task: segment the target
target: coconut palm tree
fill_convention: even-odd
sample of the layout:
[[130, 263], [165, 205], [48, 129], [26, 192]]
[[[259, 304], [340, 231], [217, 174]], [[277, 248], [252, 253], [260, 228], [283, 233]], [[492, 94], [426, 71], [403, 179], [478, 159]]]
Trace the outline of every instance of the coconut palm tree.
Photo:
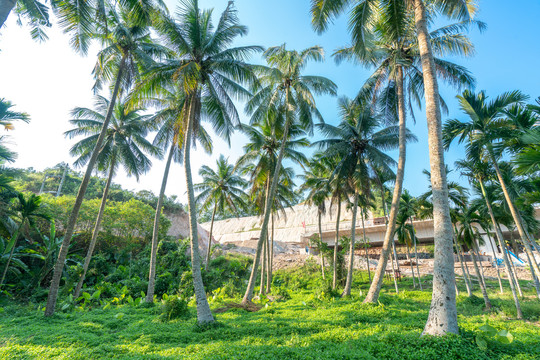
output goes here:
[[[252, 200], [255, 199], [260, 215], [264, 216], [264, 210], [273, 177], [283, 138], [285, 119], [283, 112], [271, 112], [264, 118], [250, 126], [243, 124], [239, 128], [248, 137], [248, 141], [244, 146], [244, 153], [238, 160], [236, 166], [242, 168], [242, 172], [249, 176], [252, 186], [250, 190]], [[282, 161], [289, 161], [301, 167], [305, 166], [308, 161], [306, 155], [300, 150], [310, 145], [305, 132], [298, 124], [292, 124], [289, 129], [289, 136], [283, 149]], [[281, 201], [276, 201], [277, 197], [286, 200], [282, 195], [292, 194], [285, 183], [292, 182], [292, 176], [286, 171], [279, 175], [290, 179], [291, 181], [279, 182], [277, 186], [272, 207], [272, 218], [277, 206], [281, 208]], [[271, 278], [271, 270], [269, 266], [268, 278]], [[267, 257], [270, 262], [272, 257]], [[257, 252], [256, 257], [261, 256]], [[264, 251], [264, 247], [260, 250]]]
[[[151, 161], [145, 153], [161, 158], [162, 154], [159, 148], [152, 145], [145, 137], [148, 133], [152, 125], [148, 117], [139, 113], [144, 109], [134, 109], [128, 110], [126, 102], [121, 98], [116, 104], [108, 126], [101, 150], [97, 160], [96, 166], [99, 171], [108, 173], [100, 205], [83, 267], [83, 271], [74, 292], [74, 298], [79, 297], [98, 237], [109, 191], [113, 177], [121, 165], [129, 176], [133, 176], [137, 179], [151, 168]], [[110, 102], [107, 98], [97, 95], [95, 109], [76, 107], [71, 113], [74, 119], [69, 122], [75, 127], [65, 132], [65, 137], [72, 138], [86, 136], [74, 145], [70, 151], [71, 155], [76, 156], [75, 166], [82, 166], [86, 165], [91, 156], [106, 117]]]
[[[150, 303], [154, 301], [154, 297], [157, 257], [159, 229], [161, 216], [170, 169], [172, 162], [182, 163], [182, 151], [185, 131], [182, 127], [182, 119], [186, 102], [186, 98], [185, 93], [181, 87], [172, 82], [159, 87], [149, 88], [145, 87], [144, 84], [138, 84], [131, 96], [131, 101], [138, 106], [150, 106], [159, 109], [152, 117], [149, 121], [153, 122], [158, 128], [153, 144], [168, 153], [160, 190], [157, 201], [153, 227], [148, 286], [146, 296], [146, 302]], [[197, 135], [197, 139], [207, 153], [212, 153], [212, 141], [209, 135], [204, 128], [200, 128]]]
[[[416, 217], [417, 202], [415, 198], [405, 189], [402, 194], [400, 201], [400, 211], [402, 211], [409, 222], [412, 230], [410, 240], [411, 240], [410, 245], [414, 246], [416, 266], [417, 273], [420, 290], [422, 290], [421, 277], [419, 271], [418, 264], [417, 241], [416, 233], [413, 221], [413, 217]], [[409, 243], [405, 242], [406, 246], [409, 247]], [[409, 251], [409, 249], [406, 250]], [[411, 264], [412, 267], [412, 261]], [[414, 275], [413, 278], [414, 281]]]
[[488, 213], [490, 217], [492, 227], [494, 228], [499, 247], [500, 247], [505, 265], [505, 269], [515, 304], [518, 320], [523, 318], [519, 299], [516, 292], [516, 287], [519, 287], [518, 279], [514, 277], [510, 261], [507, 254], [505, 243], [503, 236], [495, 216], [492, 205], [493, 199], [489, 198], [491, 193], [487, 191], [484, 183], [489, 177], [490, 168], [488, 164], [480, 159], [475, 153], [469, 153], [469, 160], [461, 160], [456, 162], [456, 166], [462, 173], [462, 174], [470, 179], [475, 179], [478, 183], [482, 196], [484, 199]]
[[198, 323], [209, 323], [214, 321], [207, 300], [201, 273], [197, 227], [196, 208], [190, 162], [192, 141], [201, 126], [201, 119], [210, 122], [218, 136], [222, 136], [228, 141], [235, 125], [239, 125], [239, 116], [232, 98], [246, 99], [250, 94], [241, 84], [254, 85], [257, 81], [253, 66], [246, 63], [246, 59], [252, 54], [263, 50], [258, 46], [250, 46], [232, 47], [232, 42], [238, 37], [247, 34], [247, 28], [239, 23], [233, 1], [229, 3], [214, 28], [212, 21], [212, 11], [201, 11], [197, 0], [187, 0], [182, 2], [177, 12], [177, 20], [165, 14], [156, 15], [155, 27], [165, 45], [175, 53], [174, 58], [154, 66], [145, 76], [144, 87], [151, 89], [173, 81], [183, 88], [186, 94], [186, 103], [182, 119], [182, 127], [184, 131], [183, 155], [189, 211], [192, 266], [197, 309]]
[[[334, 169], [331, 169], [325, 166], [328, 163], [324, 161], [320, 161], [320, 154], [312, 158], [304, 174], [300, 176], [302, 180], [302, 186], [300, 187], [300, 191], [307, 191], [306, 200], [306, 205], [317, 206], [318, 223], [319, 241], [322, 242], [322, 216], [326, 214], [327, 208], [327, 200], [330, 196], [331, 192], [328, 181], [327, 181]], [[325, 268], [324, 255], [321, 249], [319, 249], [320, 255], [322, 278], [325, 279]]]
[[13, 123], [15, 121], [22, 121], [27, 123], [30, 121], [30, 117], [27, 113], [10, 110], [14, 105], [9, 101], [4, 98], [0, 98], [0, 126], [3, 126], [5, 130], [11, 130], [14, 128]]
[[458, 242], [460, 241], [468, 247], [471, 251], [471, 255], [475, 271], [485, 304], [487, 310], [491, 309], [491, 304], [487, 292], [486, 286], [477, 263], [478, 247], [478, 242], [481, 238], [478, 226], [481, 226], [482, 219], [477, 213], [477, 209], [471, 205], [460, 209], [458, 216], [460, 229], [458, 231]]
[[[523, 223], [522, 218], [516, 207], [509, 188], [510, 184], [504, 178], [498, 161], [504, 148], [502, 148], [502, 141], [512, 138], [516, 133], [506, 117], [505, 109], [513, 105], [525, 101], [527, 97], [518, 91], [507, 92], [488, 102], [485, 92], [481, 91], [477, 94], [466, 90], [458, 98], [461, 108], [471, 120], [464, 122], [454, 119], [449, 119], [444, 126], [444, 138], [445, 146], [449, 147], [452, 141], [457, 138], [459, 143], [466, 141], [467, 154], [485, 154], [496, 173], [499, 184], [503, 192], [505, 200], [518, 231], [528, 257], [534, 259], [527, 230]], [[538, 296], [540, 297], [540, 282], [538, 278], [540, 274], [540, 269], [536, 261], [531, 261], [531, 270]]]
[[[298, 124], [304, 129], [311, 133], [314, 118], [323, 119], [316, 107], [314, 95], [331, 94], [336, 95], [336, 85], [326, 77], [304, 75], [303, 71], [310, 61], [322, 62], [323, 58], [323, 48], [316, 46], [300, 51], [289, 50], [283, 45], [267, 49], [264, 53], [264, 57], [271, 69], [261, 76], [261, 89], [247, 102], [246, 109], [251, 116], [251, 123], [261, 122], [270, 115], [274, 113], [281, 113], [284, 120], [282, 139], [288, 139], [292, 124]], [[269, 195], [265, 205], [264, 216], [256, 252], [259, 254], [266, 239], [273, 201], [276, 190], [285, 148], [287, 142], [282, 140], [276, 162], [273, 177], [270, 184]], [[247, 288], [242, 302], [247, 303], [251, 301], [260, 257], [256, 255]]]
[[[412, 109], [413, 101], [419, 104], [423, 95], [424, 87], [420, 49], [412, 8], [412, 2], [355, 1], [351, 13], [350, 28], [353, 42], [352, 46], [341, 49], [334, 55], [338, 62], [347, 59], [369, 66], [375, 66], [375, 71], [367, 80], [359, 93], [358, 98], [364, 101], [375, 101], [379, 102], [386, 116], [392, 121], [398, 120], [405, 125], [407, 111], [414, 117]], [[400, 169], [404, 169], [406, 147], [404, 143], [399, 152], [398, 168], [392, 205], [390, 209], [389, 222], [375, 278], [364, 301], [376, 304], [383, 279], [391, 241], [393, 236], [404, 174]], [[430, 42], [435, 50], [435, 55], [443, 56], [449, 53], [469, 56], [473, 51], [473, 46], [462, 32], [469, 24], [455, 23], [430, 32]], [[474, 80], [465, 68], [435, 57], [436, 73], [456, 87], [473, 85]], [[313, 26], [319, 31], [323, 31], [332, 18], [344, 10], [345, 2], [335, 1], [312, 1]], [[444, 102], [439, 98], [444, 109], [446, 109]], [[477, 24], [482, 27], [482, 23]]]
[[100, 39], [104, 46], [98, 54], [98, 60], [94, 71], [94, 75], [96, 80], [95, 89], [99, 89], [106, 81], [114, 83], [108, 109], [99, 134], [96, 140], [94, 148], [88, 160], [87, 167], [68, 221], [66, 225], [64, 239], [54, 269], [46, 305], [45, 316], [49, 316], [54, 313], [62, 274], [70, 243], [73, 235], [79, 211], [81, 206], [94, 168], [104, 141], [115, 106], [116, 100], [122, 86], [126, 92], [134, 80], [138, 79], [141, 70], [153, 63], [153, 57], [160, 56], [166, 53], [163, 47], [154, 43], [151, 38], [149, 29], [136, 18], [132, 18], [125, 10], [118, 13], [112, 8], [108, 13], [106, 27], [102, 23], [94, 33], [96, 38]]
[[9, 253], [0, 281], [0, 288], [2, 287], [17, 245], [17, 243], [19, 236], [24, 229], [28, 227], [35, 227], [35, 220], [40, 218], [49, 221], [50, 217], [44, 213], [41, 204], [42, 200], [40, 196], [33, 194], [26, 196], [21, 193], [17, 193], [17, 202], [12, 211], [14, 216], [20, 221], [4, 249], [4, 254]]
[[200, 168], [199, 174], [203, 179], [201, 183], [194, 185], [194, 190], [199, 192], [195, 200], [200, 206], [200, 211], [212, 211], [208, 248], [206, 256], [205, 269], [206, 271], [209, 265], [211, 252], [213, 227], [215, 216], [218, 211], [222, 213], [227, 210], [239, 216], [239, 209], [245, 209], [247, 205], [244, 200], [246, 196], [244, 190], [248, 185], [247, 181], [240, 176], [234, 166], [221, 154], [216, 163], [216, 171], [205, 165]]
[[[346, 98], [341, 98], [339, 104], [342, 121], [337, 127], [327, 124], [319, 124], [318, 127], [322, 134], [328, 138], [314, 143], [325, 150], [325, 156], [338, 158], [338, 165], [332, 175], [342, 179], [354, 179], [353, 189], [358, 187], [359, 179], [370, 179], [372, 168], [376, 167], [388, 170], [396, 162], [383, 152], [395, 148], [399, 145], [399, 127], [393, 126], [380, 129], [381, 125], [380, 119], [374, 116], [370, 108], [364, 108]], [[417, 139], [409, 133], [405, 135], [409, 141]], [[351, 279], [349, 279], [348, 284], [345, 288], [345, 293], [350, 290]], [[355, 219], [357, 206], [353, 206], [353, 216]], [[350, 262], [349, 271], [352, 277], [352, 266]], [[369, 185], [362, 184], [363, 189], [368, 189]], [[354, 241], [354, 235], [351, 240]], [[365, 190], [363, 192], [367, 195]]]

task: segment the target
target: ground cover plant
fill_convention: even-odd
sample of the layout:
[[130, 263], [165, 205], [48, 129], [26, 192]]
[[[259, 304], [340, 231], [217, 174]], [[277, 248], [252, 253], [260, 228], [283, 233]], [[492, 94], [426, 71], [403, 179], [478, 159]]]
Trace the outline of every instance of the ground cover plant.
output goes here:
[[[102, 299], [102, 304], [83, 309], [69, 309], [57, 312], [53, 317], [43, 317], [43, 302], [23, 305], [4, 301], [0, 318], [0, 357], [14, 359], [37, 359], [60, 358], [79, 359], [102, 358], [143, 359], [274, 359], [278, 358], [299, 359], [534, 359], [540, 358], [540, 305], [532, 297], [534, 290], [523, 281], [526, 299], [521, 302], [525, 321], [516, 321], [511, 293], [491, 295], [492, 312], [484, 312], [480, 290], [470, 299], [463, 291], [457, 300], [460, 334], [440, 338], [420, 335], [428, 313], [431, 296], [430, 292], [413, 290], [411, 279], [405, 278], [400, 285], [400, 293], [395, 295], [392, 282], [385, 280], [378, 305], [362, 303], [363, 296], [369, 287], [366, 273], [356, 272], [351, 297], [340, 298], [322, 278], [318, 267], [310, 263], [303, 267], [291, 270], [279, 270], [274, 273], [273, 295], [255, 300], [262, 309], [256, 312], [248, 312], [240, 308], [234, 308], [216, 315], [217, 325], [196, 326], [196, 311], [193, 298], [177, 294], [163, 296], [164, 300], [153, 305], [142, 302], [120, 301], [118, 305], [109, 299]], [[217, 309], [230, 302], [239, 302], [241, 298], [241, 286], [228, 283], [230, 289], [216, 288], [208, 297], [212, 309]], [[503, 330], [511, 334], [512, 342], [497, 341], [496, 336], [489, 336], [481, 329], [487, 324], [499, 332]], [[224, 268], [224, 264], [238, 262], [221, 258], [211, 266]], [[429, 275], [421, 279], [427, 288], [432, 281]], [[497, 282], [488, 280], [487, 287], [497, 289]], [[188, 301], [187, 314], [185, 307], [184, 299]]]

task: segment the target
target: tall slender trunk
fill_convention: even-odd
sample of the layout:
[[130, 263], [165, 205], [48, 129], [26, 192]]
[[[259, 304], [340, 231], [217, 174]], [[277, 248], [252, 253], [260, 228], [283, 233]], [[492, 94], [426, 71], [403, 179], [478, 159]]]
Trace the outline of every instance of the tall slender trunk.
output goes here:
[[412, 217], [409, 218], [413, 233], [413, 241], [415, 256], [416, 267], [418, 279], [419, 286], [421, 291], [423, 291], [423, 290], [421, 282], [421, 276], [419, 270], [418, 260], [417, 243], [417, 238], [415, 234], [416, 234], [413, 222]]
[[271, 292], [272, 276], [273, 270], [274, 238], [274, 213], [272, 213], [271, 218], [271, 238], [267, 238], [268, 246], [268, 260], [267, 267], [266, 288], [266, 292], [269, 293]]
[[[398, 65], [396, 84], [397, 88], [398, 102], [399, 132], [399, 151], [397, 171], [390, 212], [380, 257], [374, 276], [364, 303], [377, 303], [384, 277], [388, 259], [394, 237], [396, 221], [403, 184], [406, 156], [406, 121], [405, 104], [403, 80], [403, 69]], [[382, 195], [384, 198], [384, 191]]]
[[[528, 256], [534, 259], [534, 255], [533, 254], [529, 243], [528, 238], [522, 223], [521, 218], [511, 198], [509, 193], [505, 182], [503, 178], [491, 145], [491, 143], [488, 147], [488, 151], [492, 161], [493, 166], [495, 170], [501, 187], [503, 191], [506, 202], [509, 208], [523, 244], [526, 252]], [[531, 261], [531, 272], [537, 294], [540, 299], [540, 282], [538, 278], [540, 275], [540, 269], [536, 261]]]
[[10, 13], [15, 6], [17, 2], [17, 0], [0, 0], [0, 28], [2, 28]]
[[322, 249], [322, 213], [319, 209], [318, 214], [318, 222], [319, 236], [321, 244], [319, 251], [321, 260], [321, 266], [322, 278], [325, 279], [325, 268], [324, 255]]
[[[286, 120], [282, 140], [277, 158], [270, 188], [266, 200], [264, 213], [264, 217], [257, 245], [257, 249], [251, 273], [245, 293], [241, 303], [245, 304], [251, 301], [256, 280], [257, 269], [259, 265], [261, 249], [268, 235], [268, 227], [278, 181], [279, 181], [279, 175], [285, 147], [288, 140], [289, 132], [292, 121], [292, 119], [287, 107], [285, 116]], [[289, 88], [287, 87], [285, 91], [285, 99], [289, 99]]]
[[169, 174], [170, 168], [174, 154], [175, 149], [178, 145], [173, 140], [168, 156], [162, 181], [156, 209], [153, 227], [152, 242], [149, 272], [149, 278], [146, 298], [146, 302], [150, 303], [153, 302], [153, 298], [155, 289], [155, 282], [157, 261], [157, 257], [159, 229], [159, 225], [165, 192]]
[[212, 215], [210, 229], [209, 234], [208, 245], [206, 257], [205, 266], [205, 271], [207, 271], [209, 266], [210, 258], [211, 254], [212, 240], [213, 229], [214, 221], [217, 209], [217, 200], [212, 213]]
[[351, 292], [353, 274], [354, 262], [355, 243], [356, 231], [356, 223], [358, 204], [358, 198], [359, 196], [357, 192], [355, 192], [354, 199], [352, 219], [351, 236], [350, 250], [349, 259], [349, 263], [346, 282], [345, 287], [341, 297], [350, 296]]
[[74, 232], [77, 219], [91, 176], [93, 170], [102, 147], [103, 143], [114, 108], [122, 80], [123, 74], [125, 67], [126, 57], [124, 56], [121, 60], [116, 78], [115, 84], [111, 99], [104, 122], [103, 121], [102, 129], [98, 138], [91, 157], [88, 163], [86, 171], [78, 191], [76, 199], [65, 229], [64, 237], [54, 269], [46, 305], [45, 316], [49, 316], [53, 314], [55, 310], [60, 283], [64, 266], [67, 256], [71, 240]]
[[362, 223], [363, 235], [363, 244], [365, 252], [366, 259], [366, 263], [368, 274], [369, 283], [371, 284], [371, 275], [369, 258], [368, 247], [366, 236], [365, 223], [365, 216], [363, 208], [362, 207], [360, 208], [361, 214]]
[[10, 263], [12, 259], [18, 238], [19, 233], [25, 221], [25, 218], [23, 218], [20, 225], [17, 228], [15, 232], [12, 236], [12, 239], [8, 245], [8, 248], [5, 250], [9, 250], [9, 245], [11, 245], [10, 254], [7, 261], [2, 274], [2, 278], [0, 280], [0, 288], [2, 288], [9, 268]]
[[114, 173], [116, 162], [114, 155], [113, 155], [106, 184], [103, 192], [100, 207], [97, 216], [90, 243], [87, 252], [83, 266], [83, 271], [77, 284], [76, 288], [74, 292], [74, 298], [77, 299], [80, 295], [80, 294], [89, 266], [97, 241], [97, 239], [107, 200], [108, 194]]
[[416, 288], [416, 283], [415, 279], [414, 268], [412, 262], [412, 260], [410, 256], [410, 252], [408, 243], [405, 241], [407, 257], [407, 259], [409, 262], [413, 283], [413, 287]]
[[470, 280], [466, 274], [461, 253], [457, 244], [455, 237], [454, 238], [454, 247], [458, 256], [458, 260], [459, 259], [462, 272], [468, 295], [468, 297], [472, 297], [472, 293], [470, 284]]
[[[506, 253], [506, 249], [502, 233], [495, 218], [491, 204], [487, 196], [483, 181], [479, 176], [477, 179], [480, 185], [481, 191], [486, 203], [489, 215], [496, 233], [496, 237], [500, 247], [505, 265], [505, 269], [515, 304], [517, 313], [517, 318], [522, 319], [523, 317], [518, 296], [517, 295], [516, 290], [516, 283], [518, 279], [514, 277], [512, 271], [511, 264]], [[518, 282], [517, 286], [519, 286]]]
[[68, 169], [68, 165], [66, 163], [65, 165], [61, 180], [59, 184], [59, 186], [56, 193], [56, 197], [59, 197], [61, 193], [65, 180], [66, 174]]
[[265, 240], [262, 250], [262, 260], [261, 265], [260, 282], [259, 295], [265, 294], [265, 289], [264, 285], [265, 281], [265, 277], [267, 261], [267, 255], [268, 241]]
[[485, 304], [487, 310], [491, 310], [491, 304], [488, 296], [486, 287], [481, 274], [477, 263], [476, 254], [474, 250], [475, 246], [474, 242], [472, 245], [471, 254], [475, 271], [482, 294]]
[[500, 288], [500, 293], [503, 294], [504, 292], [504, 290], [501, 277], [500, 272], [498, 261], [495, 249], [494, 248], [492, 239], [490, 234], [489, 231], [486, 231], [488, 238], [489, 243], [490, 241], [490, 246], [493, 253], [495, 265], [497, 273], [497, 276]]
[[45, 184], [46, 181], [48, 177], [45, 173], [44, 176], [44, 177], [42, 181], [38, 195], [40, 195], [44, 192]]
[[457, 313], [455, 287], [454, 261], [452, 248], [453, 244], [453, 230], [449, 211], [448, 192], [444, 159], [444, 149], [442, 139], [442, 126], [439, 99], [439, 93], [434, 60], [430, 42], [430, 36], [427, 28], [426, 11], [423, 0], [414, 0], [415, 19], [418, 42], [422, 65], [427, 122], [433, 205], [434, 235], [435, 249], [432, 300], [428, 317], [423, 334], [439, 336], [449, 333], [458, 333]]
[[[394, 258], [396, 259], [396, 263], [397, 263], [397, 259], [395, 251], [393, 252], [394, 253], [390, 252], [390, 258], [392, 273], [392, 277], [394, 282], [396, 293], [397, 294], [399, 294], [399, 290], [396, 277], [396, 271], [394, 267]], [[395, 245], [394, 241], [393, 244], [394, 245]]]
[[[210, 323], [215, 321], [210, 309], [207, 299], [202, 278], [199, 249], [198, 228], [196, 214], [196, 206], [192, 178], [190, 158], [191, 143], [195, 116], [194, 110], [196, 101], [199, 101], [199, 94], [195, 92], [191, 97], [189, 107], [189, 111], [184, 143], [184, 165], [186, 180], [186, 186], [188, 194], [188, 208], [190, 224], [191, 248], [191, 254], [192, 272], [197, 311], [197, 320], [199, 324]], [[196, 108], [199, 108], [198, 103]]]
[[335, 240], [334, 247], [333, 268], [333, 278], [332, 289], [336, 289], [337, 285], [337, 275], [338, 277], [337, 270], [338, 255], [339, 241], [339, 230], [341, 210], [341, 195], [338, 195], [338, 207], [337, 212], [336, 227]]
[[423, 291], [421, 276], [419, 269], [419, 265], [417, 247], [417, 240], [416, 235], [413, 240], [414, 242], [415, 260], [419, 286], [421, 291]]

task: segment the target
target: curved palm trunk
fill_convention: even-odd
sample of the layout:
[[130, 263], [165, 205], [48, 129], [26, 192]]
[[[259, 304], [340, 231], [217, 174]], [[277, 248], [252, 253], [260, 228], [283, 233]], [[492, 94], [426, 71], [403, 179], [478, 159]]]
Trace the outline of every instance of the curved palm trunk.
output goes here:
[[0, 29], [4, 24], [13, 8], [14, 8], [17, 2], [17, 0], [0, 0]]
[[212, 215], [210, 228], [209, 235], [208, 246], [207, 251], [205, 265], [205, 271], [207, 271], [209, 266], [210, 258], [211, 254], [212, 240], [213, 229], [214, 221], [217, 209], [217, 202], [215, 203]]
[[477, 262], [477, 258], [476, 253], [474, 250], [477, 244], [473, 243], [473, 249], [471, 249], [471, 256], [472, 258], [475, 271], [482, 294], [485, 303], [486, 309], [486, 310], [490, 310], [491, 308], [491, 304], [488, 296], [486, 287], [479, 269]]
[[360, 209], [361, 213], [362, 224], [363, 234], [363, 242], [365, 253], [366, 259], [366, 263], [368, 274], [369, 283], [371, 284], [371, 273], [370, 269], [369, 256], [367, 246], [366, 233], [365, 226], [364, 213], [363, 208]]
[[80, 295], [80, 294], [91, 259], [96, 245], [100, 227], [107, 200], [109, 189], [114, 175], [115, 161], [113, 157], [111, 164], [106, 184], [103, 192], [100, 206], [92, 234], [91, 240], [88, 248], [83, 267], [83, 271], [77, 284], [74, 294], [74, 298], [77, 299]]
[[186, 184], [188, 195], [188, 208], [190, 224], [191, 248], [191, 256], [193, 280], [197, 311], [197, 320], [199, 324], [210, 323], [215, 321], [210, 309], [207, 299], [201, 273], [201, 269], [199, 249], [197, 221], [196, 214], [196, 208], [193, 185], [192, 178], [190, 159], [191, 142], [193, 135], [193, 123], [195, 118], [194, 109], [195, 105], [194, 102], [198, 100], [198, 94], [194, 93], [190, 102], [188, 120], [184, 143], [184, 165], [186, 180]]
[[120, 63], [111, 99], [103, 125], [87, 167], [84, 177], [78, 191], [76, 199], [65, 229], [65, 234], [54, 269], [46, 305], [45, 316], [49, 316], [54, 314], [60, 282], [70, 243], [74, 232], [77, 219], [91, 176], [104, 140], [109, 123], [111, 118], [122, 80], [126, 59], [124, 56]]
[[173, 142], [170, 149], [165, 168], [161, 186], [157, 204], [153, 227], [152, 244], [150, 261], [149, 272], [149, 278], [146, 298], [146, 302], [151, 303], [153, 299], [155, 287], [155, 283], [157, 260], [158, 241], [159, 229], [159, 222], [167, 183], [171, 164], [175, 148], [178, 145]]
[[[399, 134], [399, 150], [398, 165], [389, 218], [387, 222], [387, 226], [380, 257], [374, 276], [364, 303], [377, 303], [379, 295], [383, 282], [389, 254], [394, 238], [395, 226], [403, 184], [406, 156], [406, 118], [403, 79], [403, 71], [400, 65], [398, 66], [396, 83], [398, 100]], [[382, 192], [383, 200], [384, 202], [384, 192]]]
[[[514, 222], [516, 225], [526, 252], [528, 257], [535, 259], [533, 254], [529, 243], [528, 238], [522, 223], [521, 218], [511, 198], [497, 162], [492, 149], [491, 145], [489, 145], [488, 148], [492, 163], [497, 175], [500, 184], [504, 194], [506, 202], [509, 208], [513, 218]], [[540, 282], [538, 278], [540, 275], [540, 269], [536, 261], [530, 261], [531, 268], [531, 272], [537, 294], [540, 299]]]
[[465, 270], [461, 253], [454, 237], [453, 239], [454, 241], [454, 247], [458, 256], [458, 260], [459, 259], [462, 272], [468, 295], [468, 298], [472, 296], [471, 286], [470, 285], [470, 279], [469, 279]]
[[351, 238], [349, 259], [349, 263], [346, 282], [345, 287], [341, 296], [343, 297], [350, 296], [351, 292], [352, 282], [354, 263], [354, 259], [356, 228], [356, 221], [358, 205], [358, 194], [356, 191], [354, 198], [353, 212], [352, 217]]
[[433, 205], [434, 234], [435, 248], [432, 300], [428, 317], [423, 334], [439, 336], [449, 333], [458, 333], [457, 313], [455, 287], [454, 261], [452, 248], [453, 242], [453, 232], [449, 209], [448, 192], [444, 159], [444, 149], [442, 141], [442, 128], [438, 88], [435, 65], [431, 48], [430, 37], [427, 27], [425, 8], [423, 0], [414, 0], [415, 22], [422, 65], [428, 130], [428, 136]]
[[[10, 263], [12, 259], [16, 245], [19, 233], [25, 221], [24, 217], [21, 223], [17, 228], [10, 242], [11, 246], [10, 254], [7, 261], [3, 271], [2, 277], [0, 281], [0, 288], [2, 288], [4, 283], [4, 281], [8, 271]], [[6, 250], [9, 250], [9, 244], [8, 247]]]
[[411, 272], [413, 283], [413, 287], [416, 288], [416, 283], [415, 278], [414, 269], [410, 255], [410, 253], [409, 246], [407, 242], [405, 242], [407, 255], [407, 259], [408, 259], [411, 270]]
[[517, 318], [522, 319], [523, 317], [520, 305], [519, 299], [516, 292], [516, 282], [519, 288], [519, 283], [517, 278], [514, 278], [510, 262], [506, 253], [506, 249], [502, 233], [495, 218], [491, 204], [488, 199], [482, 178], [478, 177], [478, 181], [480, 185], [481, 191], [486, 204], [491, 221], [496, 233], [496, 237], [500, 248], [502, 252], [503, 258], [505, 265], [505, 269], [515, 304], [517, 313]]
[[[284, 153], [285, 146], [288, 139], [290, 127], [292, 121], [287, 109], [286, 112], [286, 121], [284, 129], [282, 141], [277, 158], [270, 188], [266, 199], [264, 217], [259, 238], [257, 245], [257, 249], [252, 269], [247, 288], [242, 301], [243, 304], [250, 302], [253, 296], [253, 291], [255, 284], [257, 271], [259, 264], [262, 247], [268, 236], [268, 227], [278, 181], [279, 181], [279, 174]], [[284, 98], [289, 99], [289, 90], [287, 87]]]
[[495, 265], [497, 273], [497, 276], [500, 288], [500, 293], [503, 294], [504, 292], [502, 281], [500, 273], [499, 265], [497, 259], [496, 253], [494, 248], [492, 239], [489, 233], [489, 231], [485, 232], [487, 233], [488, 239], [490, 243], [490, 246], [492, 250], [494, 258]]
[[68, 165], [66, 164], [64, 168], [64, 169], [61, 180], [59, 184], [59, 186], [56, 193], [55, 197], [59, 197], [61, 194], [62, 190], [65, 180], [66, 174], [68, 169]]
[[271, 239], [268, 239], [268, 260], [267, 267], [266, 288], [266, 292], [269, 293], [271, 292], [272, 274], [273, 261], [274, 247], [274, 213], [272, 213], [271, 218]]
[[334, 247], [333, 268], [333, 278], [332, 289], [336, 289], [337, 285], [337, 275], [338, 277], [337, 270], [338, 255], [339, 239], [339, 227], [341, 211], [341, 197], [342, 196], [338, 195], [338, 206], [336, 223], [336, 227], [335, 240]]
[[324, 255], [322, 249], [322, 219], [321, 221], [322, 214], [320, 210], [318, 212], [318, 222], [319, 236], [321, 244], [321, 248], [319, 250], [321, 261], [321, 266], [322, 278], [325, 279], [325, 268]]

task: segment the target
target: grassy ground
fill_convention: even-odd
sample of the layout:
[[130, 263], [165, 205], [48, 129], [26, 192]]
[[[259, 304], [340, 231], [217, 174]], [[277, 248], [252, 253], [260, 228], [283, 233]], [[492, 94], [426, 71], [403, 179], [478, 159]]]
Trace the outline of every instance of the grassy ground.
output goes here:
[[[509, 294], [497, 295], [496, 283], [490, 283], [492, 300], [495, 310], [490, 313], [482, 312], [483, 302], [481, 298], [466, 298], [464, 288], [458, 300], [460, 335], [441, 338], [420, 337], [428, 312], [430, 301], [430, 291], [413, 291], [410, 280], [402, 281], [400, 295], [393, 294], [393, 285], [387, 281], [380, 299], [380, 305], [362, 305], [360, 291], [366, 293], [368, 286], [357, 274], [352, 298], [336, 300], [319, 288], [315, 290], [303, 274], [279, 273], [275, 281], [290, 290], [291, 299], [272, 303], [255, 313], [249, 313], [237, 308], [216, 316], [220, 325], [206, 330], [196, 327], [194, 318], [165, 322], [159, 321], [160, 306], [149, 308], [127, 305], [80, 312], [60, 313], [46, 319], [36, 305], [21, 305], [5, 304], [0, 315], [0, 359], [85, 359], [108, 358], [137, 359], [389, 359], [540, 359], [540, 305], [529, 288], [523, 305], [526, 321], [513, 320], [512, 300]], [[510, 330], [515, 340], [507, 345], [488, 340], [487, 350], [480, 349], [475, 340], [478, 330], [487, 321], [496, 328]], [[222, 299], [218, 296], [211, 306], [218, 308]], [[429, 289], [430, 281], [426, 278], [423, 285]]]

